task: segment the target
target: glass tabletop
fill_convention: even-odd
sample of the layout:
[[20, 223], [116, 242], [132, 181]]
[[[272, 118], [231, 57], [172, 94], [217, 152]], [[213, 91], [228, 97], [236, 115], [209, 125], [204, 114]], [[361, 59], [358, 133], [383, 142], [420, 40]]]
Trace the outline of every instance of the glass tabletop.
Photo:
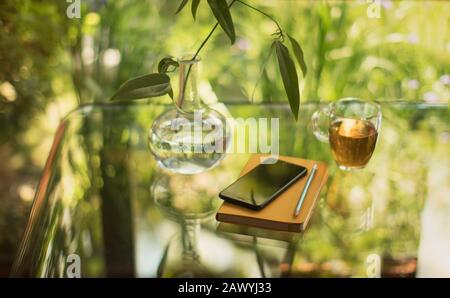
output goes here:
[[381, 104], [383, 117], [380, 135], [373, 157], [365, 169], [352, 172], [340, 171], [332, 159], [329, 145], [318, 141], [311, 131], [310, 117], [321, 105], [313, 103], [302, 104], [298, 122], [294, 121], [287, 105], [219, 105], [215, 107], [228, 117], [239, 118], [256, 117], [279, 118], [279, 154], [323, 161], [329, 163], [329, 179], [320, 194], [319, 201], [307, 230], [302, 233], [281, 232], [216, 222], [214, 214], [222, 202], [218, 197], [218, 192], [235, 180], [251, 154], [229, 152], [217, 166], [203, 173], [191, 175], [173, 174], [161, 168], [149, 150], [148, 141], [149, 130], [155, 118], [171, 106], [145, 103], [82, 106], [67, 116], [59, 127], [36, 193], [28, 225], [12, 271], [13, 276], [59, 277], [70, 276], [76, 263], [83, 277], [124, 276], [149, 277], [276, 277], [331, 276], [335, 277], [450, 276], [450, 191], [449, 178], [450, 106], [418, 103], [392, 102]]

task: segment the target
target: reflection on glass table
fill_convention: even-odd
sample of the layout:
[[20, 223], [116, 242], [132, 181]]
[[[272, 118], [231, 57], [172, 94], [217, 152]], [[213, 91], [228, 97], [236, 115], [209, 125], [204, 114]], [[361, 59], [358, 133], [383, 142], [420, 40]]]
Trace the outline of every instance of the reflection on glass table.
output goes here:
[[287, 105], [230, 105], [222, 108], [234, 118], [260, 117], [279, 118], [279, 154], [327, 161], [330, 166], [330, 176], [306, 233], [299, 234], [220, 224], [213, 217], [221, 202], [217, 196], [219, 191], [236, 179], [250, 154], [230, 153], [215, 167], [203, 173], [191, 175], [172, 174], [159, 167], [148, 147], [148, 132], [155, 118], [170, 106], [147, 104], [128, 104], [84, 106], [70, 114], [60, 125], [37, 191], [27, 229], [17, 255], [12, 276], [66, 277], [73, 255], [79, 256], [81, 277], [124, 276], [152, 277], [199, 276], [229, 277], [332, 276], [344, 277], [349, 276], [450, 276], [450, 237], [448, 230], [450, 223], [449, 175], [450, 109], [448, 105], [433, 105], [396, 102], [382, 104], [383, 122], [376, 148], [367, 168], [350, 173], [339, 170], [333, 160], [329, 146], [316, 140], [310, 126], [311, 116], [321, 105], [303, 103], [297, 124], [292, 118]]

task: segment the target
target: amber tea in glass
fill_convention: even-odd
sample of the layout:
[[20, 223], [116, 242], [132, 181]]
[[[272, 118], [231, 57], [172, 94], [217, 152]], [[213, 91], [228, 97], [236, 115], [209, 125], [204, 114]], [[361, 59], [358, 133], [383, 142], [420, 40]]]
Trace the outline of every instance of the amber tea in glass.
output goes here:
[[375, 148], [378, 134], [374, 126], [371, 122], [362, 120], [346, 119], [335, 120], [331, 125], [329, 129], [329, 140], [333, 156], [337, 163], [340, 165], [351, 168], [361, 168], [365, 166], [370, 159]]
[[330, 143], [331, 151], [334, 159], [341, 169], [348, 170], [364, 168], [371, 158], [375, 148], [381, 123], [381, 109], [377, 103], [354, 98], [345, 98], [333, 103], [318, 111], [313, 115], [312, 122], [314, 133], [319, 140]]

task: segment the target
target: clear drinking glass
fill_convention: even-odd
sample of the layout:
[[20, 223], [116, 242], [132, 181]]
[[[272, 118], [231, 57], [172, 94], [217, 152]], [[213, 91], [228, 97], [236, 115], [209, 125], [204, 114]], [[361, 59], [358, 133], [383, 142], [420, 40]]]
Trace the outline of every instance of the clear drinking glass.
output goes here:
[[314, 134], [321, 142], [329, 142], [334, 159], [340, 168], [344, 170], [362, 169], [367, 165], [374, 151], [376, 144], [381, 124], [382, 115], [380, 106], [376, 102], [355, 98], [344, 98], [330, 104], [322, 109], [315, 112], [312, 117], [312, 125]]

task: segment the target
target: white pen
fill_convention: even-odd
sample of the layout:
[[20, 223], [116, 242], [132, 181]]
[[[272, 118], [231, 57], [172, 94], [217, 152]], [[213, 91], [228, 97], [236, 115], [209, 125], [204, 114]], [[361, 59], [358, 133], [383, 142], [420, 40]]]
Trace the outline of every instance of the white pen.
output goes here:
[[310, 175], [309, 175], [302, 193], [297, 204], [295, 210], [294, 215], [296, 218], [299, 214], [303, 203], [309, 188], [312, 181], [314, 177], [317, 170], [317, 164], [314, 164], [311, 171]]

